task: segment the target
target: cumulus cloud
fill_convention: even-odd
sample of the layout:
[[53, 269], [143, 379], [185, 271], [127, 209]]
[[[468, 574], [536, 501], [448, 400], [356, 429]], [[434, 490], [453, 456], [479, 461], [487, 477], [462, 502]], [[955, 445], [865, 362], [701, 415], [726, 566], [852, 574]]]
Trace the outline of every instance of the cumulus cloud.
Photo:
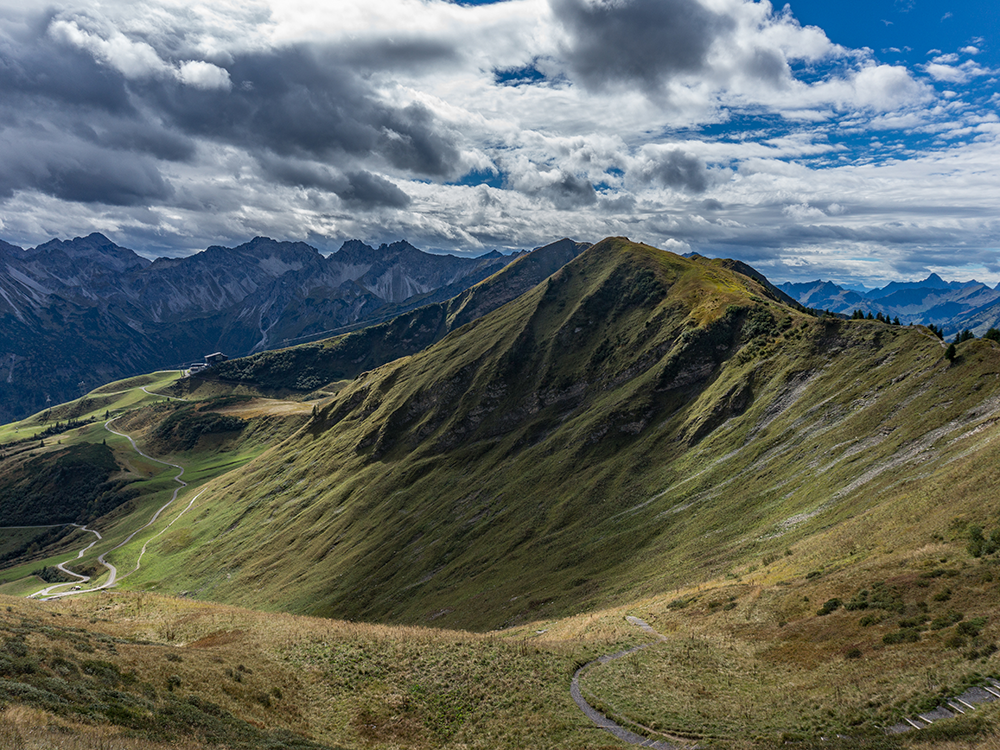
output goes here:
[[112, 29], [106, 33], [106, 37], [95, 31], [82, 28], [76, 20], [55, 19], [48, 28], [49, 34], [53, 40], [85, 50], [93, 54], [95, 58], [108, 65], [128, 79], [135, 79], [144, 77], [170, 74], [171, 67], [163, 61], [152, 47], [144, 42], [131, 40], [119, 31]]
[[870, 50], [839, 47], [818, 27], [801, 25], [790, 8], [743, 0], [519, 0], [476, 6], [438, 0], [343, 0], [333, 3], [222, 0], [210, 7], [153, 0], [140, 6], [84, 0], [38, 12], [0, 0], [0, 208], [6, 238], [28, 245], [52, 233], [117, 232], [120, 243], [186, 250], [260, 234], [331, 243], [353, 235], [375, 241], [403, 236], [426, 247], [479, 252], [485, 247], [531, 247], [563, 235], [592, 239], [611, 233], [716, 254], [759, 254], [764, 263], [829, 264], [848, 246], [857, 257], [919, 246], [924, 257], [959, 233], [973, 242], [998, 242], [990, 179], [999, 165], [997, 124], [968, 92], [993, 75], [979, 46], [930, 54], [925, 65], [884, 64]]
[[177, 76], [183, 83], [203, 89], [231, 89], [231, 83], [228, 71], [214, 64], [202, 61], [186, 61], [181, 64], [177, 72]]
[[952, 64], [958, 61], [958, 55], [943, 55], [937, 57], [930, 63], [924, 66], [925, 71], [936, 81], [963, 84], [976, 77], [990, 75], [992, 71], [984, 68], [970, 59], [958, 65]]

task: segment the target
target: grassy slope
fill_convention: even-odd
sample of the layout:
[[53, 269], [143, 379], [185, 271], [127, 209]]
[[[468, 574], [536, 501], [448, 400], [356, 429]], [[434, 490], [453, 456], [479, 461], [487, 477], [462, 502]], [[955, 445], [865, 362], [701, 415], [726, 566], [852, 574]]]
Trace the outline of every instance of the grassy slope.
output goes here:
[[[19, 705], [45, 711], [49, 719], [0, 712], [0, 738], [15, 731], [21, 717], [23, 739], [32, 723], [65, 728], [56, 734], [64, 742], [76, 735], [83, 747], [106, 747], [116, 725], [146, 743], [170, 742], [185, 746], [202, 736], [209, 745], [222, 741], [229, 747], [292, 747], [309, 740], [331, 747], [491, 748], [520, 747], [598, 748], [607, 744], [603, 733], [584, 722], [565, 689], [577, 661], [632, 640], [612, 618], [591, 618], [574, 626], [576, 643], [544, 640], [532, 631], [487, 635], [414, 628], [394, 628], [261, 613], [144, 594], [103, 594], [45, 605], [0, 597], [0, 708], [13, 697]], [[87, 742], [87, 734], [98, 734], [98, 741]]]
[[[91, 449], [111, 450], [122, 471], [111, 478], [124, 482], [133, 499], [89, 524], [105, 537], [72, 567], [95, 578], [92, 584], [104, 581], [107, 572], [95, 560], [144, 525], [169, 500], [178, 484], [173, 479], [178, 470], [138, 455], [126, 439], [105, 430], [101, 421], [107, 412], [117, 416], [112, 427], [130, 434], [152, 454], [185, 467], [184, 479], [189, 485], [157, 523], [136, 536], [129, 545], [110, 553], [109, 560], [118, 566], [121, 585], [126, 585], [145, 541], [160, 534], [185, 506], [188, 499], [207, 481], [238, 468], [299, 427], [309, 414], [310, 405], [225, 397], [191, 405], [142, 391], [143, 386], [155, 394], [175, 381], [178, 373], [157, 373], [106, 385], [87, 396], [3, 429], [9, 436], [33, 429], [44, 429], [59, 420], [76, 419], [87, 423], [48, 439], [44, 448], [38, 448], [38, 443], [7, 445], [8, 454], [0, 464], [0, 477], [17, 477], [24, 467], [43, 460], [52, 465], [52, 474], [68, 470], [62, 459], [76, 451]], [[95, 538], [72, 528], [39, 528], [4, 532], [5, 546], [22, 547], [24, 554], [0, 570], [0, 592], [22, 596], [44, 588], [44, 582], [34, 576], [32, 571], [76, 558], [76, 552]], [[146, 558], [144, 574], [155, 573], [156, 563]], [[231, 421], [243, 425], [241, 430], [223, 430]], [[225, 417], [220, 428], [218, 417]]]
[[937, 340], [921, 329], [807, 317], [766, 297], [763, 288], [713, 262], [689, 260], [623, 241], [608, 241], [590, 250], [531, 293], [457, 331], [423, 353], [387, 365], [353, 382], [301, 433], [239, 474], [212, 485], [185, 526], [189, 542], [170, 562], [175, 589], [247, 605], [339, 616], [484, 628], [600, 606], [739, 571], [831, 526], [878, 513], [885, 532], [789, 557], [784, 570], [853, 564], [894, 544], [921, 545], [911, 504], [933, 509], [948, 500], [949, 513], [983, 523], [996, 501], [982, 481], [957, 498], [946, 480], [925, 481], [966, 451], [978, 451], [992, 439], [1000, 357], [988, 342], [966, 343], [959, 361], [949, 368]]
[[[11, 601], [9, 614], [36, 647], [39, 680], [53, 678], [54, 643], [88, 641], [125, 674], [135, 670], [154, 689], [153, 717], [192, 697], [218, 704], [230, 718], [227, 742], [241, 742], [255, 722], [345, 747], [599, 747], [613, 742], [586, 724], [568, 699], [569, 674], [584, 660], [647, 639], [622, 619], [639, 614], [670, 638], [666, 643], [587, 671], [582, 684], [594, 703], [651, 727], [722, 739], [724, 746], [811, 745], [821, 735], [848, 733], [854, 747], [873, 731], [873, 746], [957, 747], [943, 735], [985, 736], [997, 728], [997, 706], [916, 736], [885, 740], [877, 729], [931, 706], [983, 674], [1000, 674], [995, 644], [1000, 634], [997, 555], [972, 558], [967, 548], [971, 526], [1000, 527], [995, 481], [998, 351], [987, 341], [968, 342], [950, 367], [937, 340], [918, 329], [811, 319], [768, 301], [763, 290], [715, 265], [619, 244], [585, 258], [512, 307], [507, 323], [491, 315], [422, 354], [373, 372], [345, 389], [307, 430], [243, 469], [207, 483], [204, 500], [151, 545], [142, 570], [124, 584], [302, 610], [316, 607], [390, 619], [486, 625], [544, 617], [499, 635], [377, 627], [268, 615], [142, 594], [102, 595], [45, 606]], [[155, 722], [136, 740], [123, 740], [100, 717], [58, 716], [15, 707], [0, 714], [0, 738], [57, 736], [85, 747], [111, 747], [109, 737], [150, 749], [164, 738]], [[204, 444], [180, 457], [209, 480], [246, 453]], [[651, 268], [669, 293], [615, 310], [623, 289], [651, 288], [642, 270]], [[134, 413], [127, 426], [150, 442], [168, 407]], [[867, 607], [816, 612], [831, 597], [855, 603], [869, 590]], [[224, 408], [247, 417], [274, 407], [243, 401]], [[621, 606], [570, 617], [556, 615], [609, 603]], [[885, 643], [886, 635], [915, 631], [915, 642]], [[259, 449], [280, 434], [261, 427]], [[75, 614], [72, 632], [51, 625]], [[128, 639], [105, 653], [105, 636]]]

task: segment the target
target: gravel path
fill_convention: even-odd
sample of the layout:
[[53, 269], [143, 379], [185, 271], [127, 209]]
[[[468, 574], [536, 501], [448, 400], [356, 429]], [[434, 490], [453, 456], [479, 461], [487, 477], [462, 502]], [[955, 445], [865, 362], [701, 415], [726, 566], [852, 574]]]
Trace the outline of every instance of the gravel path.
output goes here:
[[905, 717], [903, 721], [887, 729], [887, 734], [897, 734], [922, 729], [939, 720], [953, 718], [963, 715], [974, 713], [980, 704], [990, 703], [1000, 699], [1000, 681], [988, 677], [988, 685], [981, 687], [971, 687], [959, 696], [950, 698], [933, 710], [911, 717]]
[[671, 744], [664, 741], [651, 739], [635, 733], [621, 726], [591, 706], [582, 695], [579, 683], [579, 679], [582, 673], [593, 665], [606, 663], [618, 659], [666, 640], [666, 637], [656, 632], [649, 624], [637, 617], [629, 616], [625, 618], [629, 623], [642, 629], [651, 635], [655, 636], [655, 640], [626, 650], [602, 656], [584, 665], [577, 670], [572, 679], [570, 693], [574, 701], [588, 718], [598, 727], [607, 731], [619, 739], [630, 744], [662, 750], [678, 750], [686, 746]]

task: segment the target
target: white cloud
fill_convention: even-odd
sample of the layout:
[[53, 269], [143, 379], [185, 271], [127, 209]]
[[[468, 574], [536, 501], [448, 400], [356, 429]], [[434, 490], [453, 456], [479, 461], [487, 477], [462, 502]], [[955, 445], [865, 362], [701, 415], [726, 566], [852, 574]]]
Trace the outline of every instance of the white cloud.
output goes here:
[[57, 42], [73, 46], [91, 53], [98, 60], [121, 73], [126, 79], [133, 80], [152, 77], [173, 77], [185, 84], [202, 89], [229, 88], [231, 84], [228, 71], [214, 64], [198, 60], [187, 60], [176, 64], [164, 60], [153, 46], [146, 42], [130, 39], [120, 31], [110, 27], [107, 21], [89, 16], [83, 16], [70, 20], [58, 17], [48, 26], [48, 33]]
[[222, 68], [213, 64], [201, 61], [186, 61], [180, 65], [177, 74], [179, 79], [186, 84], [203, 89], [231, 89], [231, 82], [229, 72]]
[[49, 24], [49, 33], [56, 41], [86, 50], [103, 62], [123, 74], [126, 78], [133, 79], [170, 73], [170, 66], [160, 58], [156, 51], [148, 44], [144, 42], [131, 40], [117, 30], [106, 31], [104, 36], [95, 31], [82, 29], [76, 20], [71, 21], [58, 19]]
[[934, 80], [951, 83], [965, 83], [975, 77], [990, 75], [992, 72], [969, 59], [960, 65], [944, 64], [940, 60], [951, 61], [953, 57], [957, 60], [957, 56], [942, 56], [938, 58], [933, 62], [924, 66], [925, 70]]
[[[104, 104], [87, 105], [61, 89], [0, 92], [12, 120], [39, 122], [50, 140], [71, 143], [121, 194], [113, 207], [96, 191], [77, 202], [54, 198], [56, 180], [0, 185], [0, 213], [8, 239], [112, 229], [126, 245], [130, 236], [190, 249], [262, 233], [288, 238], [408, 239], [421, 246], [448, 249], [531, 246], [563, 234], [590, 240], [621, 233], [656, 244], [798, 264], [800, 268], [848, 267], [837, 253], [888, 258], [885, 273], [906, 262], [906, 252], [933, 253], [960, 235], [972, 243], [1000, 243], [993, 216], [1000, 215], [989, 175], [998, 174], [996, 115], [971, 106], [966, 86], [983, 85], [990, 69], [936, 49], [921, 68], [882, 64], [867, 50], [834, 45], [822, 29], [798, 23], [790, 8], [740, 0], [516, 0], [468, 7], [444, 0], [220, 1], [210, 5], [156, 0], [140, 5], [79, 0], [70, 8], [55, 8], [47, 38], [70, 62], [88, 57], [102, 70]], [[31, 174], [43, 174], [42, 137], [14, 121], [2, 135], [32, 151]], [[664, 26], [681, 14], [695, 40], [663, 50]], [[11, 23], [27, 36], [25, 16], [0, 10], [0, 43]], [[473, 169], [501, 186], [448, 184]], [[132, 183], [119, 185], [106, 165], [131, 165]], [[497, 77], [513, 69], [535, 82], [499, 86]], [[633, 45], [593, 45], [593, 40], [612, 40], [614, 24]], [[976, 56], [980, 49], [969, 44], [959, 55]], [[919, 148], [903, 136], [924, 136]], [[132, 194], [152, 196], [144, 206]]]

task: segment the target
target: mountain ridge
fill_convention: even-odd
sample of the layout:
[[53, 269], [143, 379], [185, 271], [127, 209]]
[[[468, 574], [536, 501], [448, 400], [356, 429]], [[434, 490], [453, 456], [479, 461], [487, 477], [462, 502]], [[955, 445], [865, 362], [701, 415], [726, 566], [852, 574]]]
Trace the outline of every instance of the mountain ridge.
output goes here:
[[373, 318], [383, 308], [395, 312], [434, 300], [436, 293], [449, 298], [515, 259], [514, 255], [480, 259], [426, 254], [404, 241], [374, 249], [359, 242], [345, 243], [346, 255], [325, 257], [310, 245], [258, 237], [233, 248], [214, 246], [186, 258], [148, 260], [96, 233], [70, 241], [54, 240], [26, 251], [6, 244], [0, 254], [0, 364], [6, 371], [0, 381], [0, 417], [3, 421], [41, 409], [46, 402], [65, 400], [103, 382], [153, 369], [181, 366], [215, 350], [235, 355], [271, 348], [291, 339], [312, 336]]
[[[725, 268], [612, 237], [591, 247], [526, 294], [452, 332], [426, 349], [360, 374], [322, 407], [303, 430], [208, 493], [204, 529], [191, 528], [192, 546], [179, 553], [177, 586], [239, 603], [331, 616], [417, 623], [432, 615], [454, 626], [492, 628], [616, 601], [614, 591], [649, 576], [689, 581], [717, 574], [764, 547], [788, 544], [834, 520], [865, 512], [870, 486], [898, 486], [899, 466], [926, 453], [944, 424], [958, 442], [994, 417], [996, 388], [952, 395], [943, 411], [933, 402], [961, 371], [949, 367], [938, 339], [924, 329], [813, 316], [772, 297], [759, 282]], [[998, 355], [988, 341], [972, 341], [959, 354], [985, 371], [997, 367]], [[707, 557], [700, 540], [706, 532], [718, 536], [718, 552]], [[817, 474], [810, 461], [829, 454], [828, 468]], [[873, 373], [892, 386], [870, 391]], [[303, 578], [294, 561], [309, 561], [311, 574]], [[217, 559], [229, 561], [220, 581]]]

